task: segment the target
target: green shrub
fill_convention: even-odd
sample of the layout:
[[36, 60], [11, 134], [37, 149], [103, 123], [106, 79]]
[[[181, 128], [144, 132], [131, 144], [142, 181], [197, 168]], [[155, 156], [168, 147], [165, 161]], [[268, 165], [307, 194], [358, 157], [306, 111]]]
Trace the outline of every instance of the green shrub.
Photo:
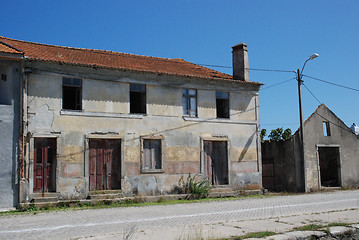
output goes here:
[[197, 181], [196, 178], [196, 174], [193, 178], [190, 173], [185, 181], [183, 176], [180, 178], [179, 183], [179, 188], [181, 192], [182, 193], [189, 194], [187, 198], [188, 199], [197, 199], [206, 198], [210, 192], [211, 186], [208, 181], [209, 180], [203, 180]]
[[32, 203], [29, 205], [29, 206], [27, 211], [32, 212], [38, 211], [38, 209], [36, 205]]

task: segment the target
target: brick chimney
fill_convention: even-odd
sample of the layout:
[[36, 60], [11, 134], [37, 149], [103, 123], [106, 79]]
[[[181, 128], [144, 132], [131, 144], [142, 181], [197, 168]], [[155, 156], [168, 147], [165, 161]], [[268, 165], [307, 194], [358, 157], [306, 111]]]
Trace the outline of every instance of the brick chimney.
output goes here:
[[249, 69], [248, 53], [247, 46], [246, 44], [242, 42], [242, 43], [236, 45], [232, 47], [233, 51], [232, 50], [233, 77], [235, 80], [250, 81], [249, 73]]

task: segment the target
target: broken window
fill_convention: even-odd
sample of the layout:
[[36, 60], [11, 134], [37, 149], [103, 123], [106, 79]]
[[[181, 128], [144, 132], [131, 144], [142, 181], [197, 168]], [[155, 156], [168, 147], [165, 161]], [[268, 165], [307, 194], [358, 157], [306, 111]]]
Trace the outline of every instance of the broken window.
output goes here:
[[130, 113], [146, 113], [146, 85], [142, 84], [130, 84]]
[[82, 80], [78, 78], [63, 78], [63, 85], [62, 83], [63, 88], [62, 103], [62, 108], [68, 110], [82, 110]]
[[228, 92], [216, 92], [216, 102], [217, 118], [229, 118], [229, 96]]
[[330, 127], [329, 122], [323, 122], [323, 132], [324, 136], [331, 136]]
[[182, 101], [183, 107], [183, 113], [185, 116], [196, 117], [197, 115], [197, 91], [193, 89], [183, 89], [182, 91], [183, 97]]
[[143, 157], [142, 168], [144, 171], [149, 170], [161, 170], [162, 168], [162, 154], [161, 139], [144, 139], [143, 142]]

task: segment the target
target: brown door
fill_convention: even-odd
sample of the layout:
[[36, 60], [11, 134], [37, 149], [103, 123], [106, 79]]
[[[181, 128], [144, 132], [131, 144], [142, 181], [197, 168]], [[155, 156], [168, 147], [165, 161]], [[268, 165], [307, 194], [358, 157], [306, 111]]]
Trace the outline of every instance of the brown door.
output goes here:
[[97, 190], [109, 190], [120, 189], [121, 185], [121, 181], [120, 160], [121, 149], [120, 140], [91, 139], [89, 145], [90, 146], [89, 153], [89, 183], [90, 191]]
[[208, 177], [209, 184], [218, 185], [223, 185], [228, 184], [228, 169], [227, 146], [227, 141], [204, 141], [204, 151], [205, 155], [204, 160], [204, 167], [205, 173]]
[[34, 147], [35, 145], [34, 153], [34, 157], [35, 161], [34, 166], [34, 192], [40, 193], [49, 192], [56, 192], [56, 138], [35, 138]]

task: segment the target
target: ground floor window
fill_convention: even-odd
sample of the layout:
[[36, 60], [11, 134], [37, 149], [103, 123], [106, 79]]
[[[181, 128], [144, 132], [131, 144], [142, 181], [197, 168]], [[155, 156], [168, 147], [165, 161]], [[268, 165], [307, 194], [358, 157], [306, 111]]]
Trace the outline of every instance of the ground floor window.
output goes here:
[[143, 139], [142, 142], [142, 171], [145, 172], [150, 172], [155, 171], [162, 170], [163, 166], [162, 161], [162, 140], [160, 139]]

